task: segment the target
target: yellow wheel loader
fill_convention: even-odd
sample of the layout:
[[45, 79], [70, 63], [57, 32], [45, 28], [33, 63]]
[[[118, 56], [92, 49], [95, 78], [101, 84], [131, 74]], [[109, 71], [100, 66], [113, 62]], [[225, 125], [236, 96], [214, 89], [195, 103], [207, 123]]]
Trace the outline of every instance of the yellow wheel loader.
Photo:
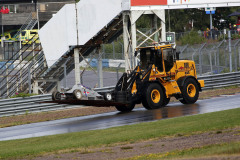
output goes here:
[[201, 92], [204, 85], [204, 80], [197, 80], [196, 68], [194, 61], [188, 60], [179, 60], [179, 54], [173, 46], [172, 44], [160, 43], [152, 46], [139, 48], [136, 49], [135, 56], [138, 56], [140, 53], [140, 63], [134, 70], [129, 73], [124, 73], [118, 82], [115, 88], [112, 92], [105, 93], [104, 98], [108, 101], [117, 102], [122, 105], [116, 105], [117, 110], [124, 112], [128, 112], [132, 110], [136, 104], [142, 104], [145, 108], [150, 110], [155, 109], [166, 106], [169, 102], [171, 97], [174, 97], [184, 104], [191, 104], [195, 103], [198, 99], [200, 90]]

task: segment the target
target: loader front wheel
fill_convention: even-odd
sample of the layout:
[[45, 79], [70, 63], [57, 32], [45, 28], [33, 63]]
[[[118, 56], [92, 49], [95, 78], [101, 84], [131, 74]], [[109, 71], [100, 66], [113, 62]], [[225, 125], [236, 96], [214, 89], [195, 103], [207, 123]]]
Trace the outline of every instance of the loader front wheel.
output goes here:
[[182, 88], [182, 98], [184, 99], [180, 100], [181, 103], [186, 104], [191, 104], [195, 103], [198, 99], [199, 95], [199, 88], [195, 80], [191, 78], [190, 78], [186, 80]]
[[165, 96], [163, 90], [160, 85], [156, 83], [151, 83], [153, 84], [148, 85], [145, 91], [142, 101], [142, 103], [145, 108], [149, 110], [153, 109], [157, 109], [164, 106], [164, 98]]
[[118, 111], [123, 112], [129, 112], [133, 110], [135, 106], [135, 103], [131, 103], [127, 104], [118, 106], [115, 106]]

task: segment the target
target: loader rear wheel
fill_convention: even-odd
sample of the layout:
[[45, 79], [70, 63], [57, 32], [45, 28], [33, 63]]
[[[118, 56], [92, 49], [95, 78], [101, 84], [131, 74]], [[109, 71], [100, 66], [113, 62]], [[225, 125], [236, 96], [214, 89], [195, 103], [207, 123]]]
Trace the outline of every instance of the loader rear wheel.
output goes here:
[[53, 101], [60, 100], [61, 100], [61, 93], [57, 91], [54, 91], [52, 94], [52, 99]]
[[182, 98], [184, 99], [180, 100], [181, 103], [186, 104], [191, 104], [195, 103], [198, 99], [199, 95], [199, 88], [195, 80], [191, 78], [190, 78], [186, 80], [182, 88]]
[[146, 88], [142, 101], [143, 106], [147, 109], [149, 110], [153, 109], [157, 109], [163, 106], [164, 106], [164, 98], [165, 96], [163, 90], [160, 85], [156, 83], [151, 83], [153, 84], [148, 85]]
[[77, 89], [78, 90], [74, 90], [73, 94], [75, 99], [80, 100], [82, 99], [82, 95], [81, 91]]
[[133, 110], [135, 106], [135, 103], [129, 103], [129, 104], [117, 106], [115, 106], [118, 111], [123, 112], [129, 112]]

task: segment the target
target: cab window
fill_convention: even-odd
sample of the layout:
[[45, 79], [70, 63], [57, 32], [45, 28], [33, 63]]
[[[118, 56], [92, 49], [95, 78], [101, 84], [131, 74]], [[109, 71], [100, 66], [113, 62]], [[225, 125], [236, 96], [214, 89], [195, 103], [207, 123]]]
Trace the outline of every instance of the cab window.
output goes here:
[[160, 51], [154, 49], [148, 48], [146, 49], [142, 49], [140, 52], [140, 68], [143, 69], [148, 69], [149, 65], [154, 64], [155, 64], [155, 65], [161, 73], [163, 71], [162, 60], [162, 55]]
[[154, 54], [152, 50], [148, 48], [146, 49], [142, 49], [140, 52], [140, 68], [143, 69], [147, 69], [150, 64], [153, 64], [154, 60]]
[[158, 71], [163, 72], [162, 58], [162, 55], [161, 50], [157, 50], [155, 56], [155, 66], [157, 67]]
[[174, 62], [174, 53], [172, 48], [168, 49], [163, 49], [162, 54], [163, 52], [163, 56], [165, 67], [165, 71], [168, 72], [170, 71], [173, 66]]
[[26, 35], [26, 31], [22, 31], [21, 34], [21, 36], [25, 36]]
[[14, 36], [17, 32], [18, 31], [14, 31], [10, 33], [11, 37], [15, 37]]
[[30, 34], [33, 35], [37, 34], [38, 32], [35, 31], [31, 31]]

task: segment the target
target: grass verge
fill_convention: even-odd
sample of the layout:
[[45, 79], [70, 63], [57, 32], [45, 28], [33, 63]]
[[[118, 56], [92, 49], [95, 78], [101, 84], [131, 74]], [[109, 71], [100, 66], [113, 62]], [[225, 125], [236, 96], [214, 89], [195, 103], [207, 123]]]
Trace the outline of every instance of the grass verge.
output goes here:
[[205, 159], [209, 157], [220, 157], [232, 155], [240, 154], [240, 142], [236, 142], [232, 143], [225, 143], [221, 144], [209, 145], [201, 147], [197, 147], [184, 150], [178, 150], [170, 152], [154, 154], [149, 154], [145, 155], [135, 156], [131, 158], [121, 159], [124, 160], [144, 160], [149, 159], [153, 160], [164, 159], [164, 160], [169, 159], [176, 159], [187, 158], [191, 159], [198, 158]]
[[174, 136], [179, 134], [186, 135], [208, 131], [225, 129], [228, 128], [239, 126], [240, 122], [240, 108], [230, 110], [217, 112], [191, 116], [182, 117], [170, 119], [162, 120], [154, 122], [142, 123], [133, 125], [118, 127], [94, 131], [85, 131], [81, 132], [49, 136], [18, 140], [6, 141], [2, 141], [0, 144], [0, 158], [4, 159], [9, 158], [19, 158], [29, 156], [34, 156], [39, 155], [50, 152], [54, 152], [62, 150], [71, 149], [82, 148], [95, 147], [99, 147], [103, 145], [113, 145], [119, 143], [129, 143], [138, 141], [164, 137], [169, 136]]

